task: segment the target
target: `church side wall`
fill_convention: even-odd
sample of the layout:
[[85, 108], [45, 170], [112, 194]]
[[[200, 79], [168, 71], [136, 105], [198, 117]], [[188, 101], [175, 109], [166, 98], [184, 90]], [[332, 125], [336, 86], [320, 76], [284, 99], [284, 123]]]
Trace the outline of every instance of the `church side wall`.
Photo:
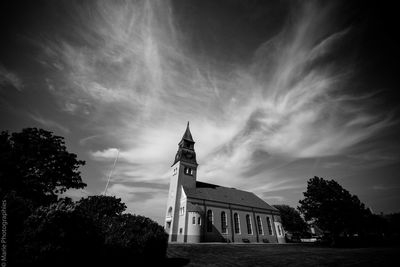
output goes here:
[[[256, 220], [258, 216], [259, 216], [261, 220], [262, 228], [262, 234], [260, 234], [260, 242], [267, 243], [278, 243], [278, 241], [274, 225], [273, 217], [276, 217], [276, 215], [272, 215], [271, 213], [265, 213], [255, 212]], [[269, 218], [270, 225], [269, 229], [268, 224], [267, 218]]]
[[[207, 212], [206, 210], [205, 217], [206, 215], [205, 222], [205, 240], [208, 242], [226, 242], [226, 240], [230, 240], [230, 234], [232, 230], [231, 228], [230, 219], [230, 213], [228, 205], [219, 206], [219, 207], [208, 205], [206, 206], [207, 210], [211, 210], [213, 215], [213, 223], [212, 227], [208, 228], [207, 225]], [[225, 212], [228, 226], [226, 232], [227, 233], [222, 233], [221, 214], [223, 212]]]
[[[249, 242], [253, 243], [257, 242], [262, 243], [283, 243], [285, 239], [281, 240], [277, 237], [276, 227], [276, 223], [280, 216], [270, 211], [236, 205], [232, 205], [225, 203], [220, 203], [211, 201], [194, 199], [188, 199], [188, 201], [200, 207], [202, 211], [202, 220], [204, 223], [202, 230], [202, 242], [233, 242], [238, 243]], [[213, 214], [213, 223], [211, 231], [208, 231], [207, 226], [207, 210], [211, 210]], [[221, 216], [221, 212], [225, 212], [227, 221], [227, 232], [222, 234]], [[235, 234], [234, 223], [234, 214], [237, 213], [239, 217], [240, 232]], [[249, 215], [252, 230], [249, 234], [247, 227], [246, 215]], [[258, 232], [257, 217], [258, 215], [261, 220], [262, 233]], [[271, 234], [269, 233], [268, 226], [267, 217], [270, 217]], [[189, 218], [189, 224], [191, 219]]]

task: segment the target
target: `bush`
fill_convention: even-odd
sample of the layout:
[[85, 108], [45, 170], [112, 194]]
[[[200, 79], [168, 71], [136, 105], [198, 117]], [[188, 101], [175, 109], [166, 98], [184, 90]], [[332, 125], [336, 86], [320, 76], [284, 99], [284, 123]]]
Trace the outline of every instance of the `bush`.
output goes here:
[[[164, 260], [166, 254], [168, 237], [163, 228], [155, 222], [148, 218], [142, 216], [127, 214], [123, 214], [114, 220], [110, 229], [106, 236], [105, 244], [108, 248], [112, 249], [113, 253], [114, 259], [121, 259], [124, 263], [132, 263], [137, 264], [147, 262], [147, 263]], [[125, 259], [124, 255], [130, 255], [128, 262]]]
[[24, 229], [21, 239], [21, 249], [18, 263], [22, 265], [32, 265], [51, 266], [58, 265], [69, 266], [78, 260], [82, 263], [94, 258], [96, 254], [101, 248], [103, 239], [99, 232], [87, 218], [80, 216], [76, 211], [76, 205], [69, 199], [61, 199], [61, 200], [47, 207], [40, 207], [26, 220]]
[[168, 236], [160, 225], [148, 218], [129, 214], [121, 214], [126, 206], [114, 197], [96, 196], [87, 198], [75, 203], [68, 199], [63, 199], [47, 207], [38, 208], [25, 222], [24, 229], [20, 240], [19, 265], [61, 266], [92, 265], [111, 266], [127, 264], [138, 265], [143, 265], [164, 260], [166, 253]]

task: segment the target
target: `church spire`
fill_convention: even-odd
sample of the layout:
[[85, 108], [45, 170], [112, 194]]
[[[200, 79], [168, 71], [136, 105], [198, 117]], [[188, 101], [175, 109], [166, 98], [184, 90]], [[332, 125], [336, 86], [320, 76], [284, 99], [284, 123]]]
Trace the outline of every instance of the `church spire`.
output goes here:
[[187, 127], [185, 132], [182, 138], [183, 139], [193, 142], [194, 142], [190, 131], [189, 124], [189, 120], [187, 123]]
[[177, 162], [179, 161], [183, 161], [189, 163], [191, 163], [197, 165], [196, 158], [196, 154], [194, 150], [194, 145], [195, 143], [191, 134], [189, 126], [189, 122], [188, 121], [186, 129], [183, 135], [181, 140], [178, 145], [178, 149], [173, 165]]

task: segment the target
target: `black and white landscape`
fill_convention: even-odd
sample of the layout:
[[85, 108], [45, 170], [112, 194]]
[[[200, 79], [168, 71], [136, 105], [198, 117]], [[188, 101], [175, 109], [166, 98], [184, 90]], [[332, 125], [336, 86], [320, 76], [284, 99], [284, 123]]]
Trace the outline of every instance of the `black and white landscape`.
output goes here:
[[270, 204], [298, 206], [310, 178], [316, 176], [334, 180], [361, 200], [373, 214], [390, 214], [400, 211], [400, 143], [398, 66], [399, 58], [397, 10], [391, 1], [241, 1], [237, 0], [201, 1], [189, 0], [155, 1], [3, 1], [0, 5], [1, 36], [0, 47], [0, 129], [16, 133], [27, 127], [42, 128], [64, 137], [69, 152], [76, 154], [87, 163], [80, 168], [82, 180], [88, 185], [84, 188], [67, 190], [63, 195], [76, 200], [86, 196], [103, 194], [112, 169], [107, 195], [119, 197], [126, 204], [128, 212], [147, 216], [163, 226], [171, 171], [177, 146], [188, 121], [196, 144], [198, 168], [197, 177], [203, 182], [251, 191]]

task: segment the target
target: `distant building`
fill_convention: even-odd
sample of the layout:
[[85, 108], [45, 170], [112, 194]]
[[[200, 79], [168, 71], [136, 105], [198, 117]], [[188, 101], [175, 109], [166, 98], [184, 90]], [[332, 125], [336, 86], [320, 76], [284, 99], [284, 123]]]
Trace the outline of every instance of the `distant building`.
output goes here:
[[169, 235], [169, 242], [187, 242], [191, 243], [206, 242], [238, 242], [281, 243], [285, 242], [283, 231], [278, 210], [268, 204], [253, 193], [212, 184], [196, 181], [198, 163], [197, 165], [193, 139], [188, 124], [186, 130], [180, 142], [172, 168], [165, 223], [165, 230]]

